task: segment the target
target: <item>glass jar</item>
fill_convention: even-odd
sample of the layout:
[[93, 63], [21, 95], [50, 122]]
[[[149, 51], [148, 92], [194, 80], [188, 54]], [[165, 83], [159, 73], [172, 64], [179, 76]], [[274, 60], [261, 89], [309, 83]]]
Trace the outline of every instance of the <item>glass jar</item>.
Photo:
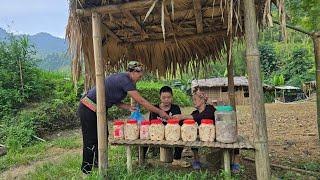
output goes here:
[[165, 127], [165, 139], [169, 141], [178, 141], [180, 138], [181, 128], [179, 124], [179, 120], [177, 119], [171, 119], [167, 121], [167, 125]]
[[213, 124], [214, 121], [210, 119], [202, 119], [201, 121], [201, 125], [199, 127], [199, 136], [201, 141], [208, 142], [213, 142], [215, 138], [215, 126]]
[[162, 120], [151, 120], [151, 124], [149, 128], [150, 140], [155, 140], [157, 141], [164, 140], [164, 126], [162, 122]]
[[230, 106], [218, 106], [216, 107], [217, 111], [215, 112], [215, 116], [216, 136], [216, 140], [223, 143], [233, 143], [237, 141], [237, 137], [236, 114], [232, 107]]
[[116, 139], [120, 140], [124, 139], [124, 122], [122, 121], [114, 121], [113, 130], [113, 135], [114, 139]]
[[142, 121], [140, 127], [140, 139], [144, 139], [146, 140], [150, 139], [149, 132], [150, 121]]
[[128, 140], [135, 140], [139, 138], [139, 128], [136, 120], [128, 120], [125, 126], [125, 139]]
[[183, 124], [181, 128], [181, 137], [183, 141], [196, 141], [197, 137], [197, 126], [194, 120], [185, 120], [184, 119]]

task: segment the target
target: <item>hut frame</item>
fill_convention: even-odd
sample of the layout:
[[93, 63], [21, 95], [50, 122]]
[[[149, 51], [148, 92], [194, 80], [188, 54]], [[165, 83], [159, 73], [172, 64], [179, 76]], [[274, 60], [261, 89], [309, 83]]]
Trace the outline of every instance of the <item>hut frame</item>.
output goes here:
[[[235, 107], [233, 72], [232, 45], [234, 37], [240, 37], [244, 35], [247, 49], [246, 56], [249, 79], [249, 88], [253, 123], [254, 137], [255, 158], [257, 179], [270, 179], [270, 167], [268, 151], [267, 131], [265, 109], [263, 99], [263, 92], [260, 71], [260, 63], [257, 42], [258, 36], [257, 25], [267, 21], [271, 24], [270, 7], [271, 0], [258, 1], [250, 0], [239, 1], [231, 0], [210, 1], [194, 0], [184, 0], [192, 6], [183, 13], [193, 12], [192, 21], [183, 21], [186, 16], [181, 15], [185, 31], [189, 28], [190, 32], [173, 32], [177, 27], [173, 22], [173, 13], [178, 18], [179, 11], [178, 0], [161, 1], [162, 7], [157, 6], [158, 0], [140, 0], [112, 5], [103, 0], [95, 7], [85, 6], [79, 7], [79, 2], [86, 2], [82, 0], [71, 2], [69, 22], [67, 29], [67, 37], [70, 41], [70, 51], [74, 58], [72, 63], [74, 81], [79, 79], [82, 61], [83, 59], [85, 66], [86, 84], [87, 88], [95, 84], [97, 88], [97, 109], [99, 164], [99, 172], [105, 175], [107, 166], [108, 158], [106, 151], [108, 143], [106, 131], [107, 130], [104, 83], [105, 73], [121, 67], [123, 63], [132, 58], [142, 59], [147, 68], [163, 75], [167, 70], [174, 74], [177, 69], [184, 71], [192, 65], [197, 68], [206, 64], [210, 60], [203, 58], [209, 55], [219, 57], [223, 48], [227, 46], [228, 61], [227, 65], [228, 75], [228, 88], [231, 105]], [[137, 13], [131, 12], [138, 9], [144, 9], [143, 14], [149, 14], [154, 11], [153, 19], [162, 23], [155, 24], [153, 33], [149, 33], [142, 25]], [[124, 17], [130, 21], [131, 27], [123, 31], [119, 29], [115, 32], [113, 19]], [[128, 51], [116, 53], [116, 58], [111, 57], [113, 52], [108, 49], [103, 51], [104, 46], [109, 45], [113, 48], [124, 49]], [[149, 51], [155, 48], [161, 48], [160, 57], [157, 57], [157, 53]], [[172, 8], [174, 3], [177, 8], [169, 14], [167, 7], [171, 4]], [[92, 24], [92, 28], [83, 26], [83, 21]], [[212, 4], [211, 8], [202, 7], [208, 2]], [[208, 23], [208, 11], [212, 16], [212, 21]], [[163, 58], [163, 61], [153, 60], [153, 58]], [[130, 146], [126, 150], [131, 154]], [[187, 59], [196, 58], [195, 62]], [[188, 26], [191, 22], [195, 26]], [[124, 33], [119, 37], [120, 32]], [[219, 1], [218, 5], [214, 4]], [[130, 156], [127, 160], [131, 160]]]

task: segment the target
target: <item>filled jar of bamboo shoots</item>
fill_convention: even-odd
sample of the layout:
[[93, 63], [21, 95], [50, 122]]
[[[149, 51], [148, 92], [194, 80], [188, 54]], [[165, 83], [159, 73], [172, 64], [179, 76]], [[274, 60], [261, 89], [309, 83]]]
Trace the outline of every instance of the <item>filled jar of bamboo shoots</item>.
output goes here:
[[165, 128], [162, 122], [162, 120], [151, 120], [151, 124], [149, 128], [150, 140], [158, 140], [156, 141], [164, 140], [165, 130], [164, 130]]
[[167, 121], [167, 125], [165, 127], [165, 139], [169, 141], [178, 141], [180, 138], [180, 134], [181, 128], [179, 124], [179, 120], [177, 119], [170, 119]]
[[120, 140], [124, 139], [124, 122], [122, 121], [114, 121], [113, 129], [113, 133], [114, 139], [118, 139]]
[[146, 140], [150, 139], [149, 132], [150, 121], [143, 121], [141, 122], [140, 131], [140, 139], [144, 139]]
[[196, 141], [197, 137], [197, 125], [194, 120], [185, 120], [184, 119], [183, 124], [181, 128], [181, 137], [183, 141]]
[[139, 138], [139, 127], [136, 120], [128, 120], [125, 126], [125, 139], [128, 140], [135, 140]]
[[214, 120], [208, 119], [202, 119], [201, 121], [201, 125], [199, 127], [199, 136], [201, 141], [208, 142], [213, 142], [215, 138], [215, 127], [213, 123], [214, 123]]
[[216, 107], [217, 111], [215, 113], [216, 136], [216, 140], [223, 143], [233, 143], [237, 141], [237, 137], [236, 114], [232, 107], [230, 106], [218, 106]]

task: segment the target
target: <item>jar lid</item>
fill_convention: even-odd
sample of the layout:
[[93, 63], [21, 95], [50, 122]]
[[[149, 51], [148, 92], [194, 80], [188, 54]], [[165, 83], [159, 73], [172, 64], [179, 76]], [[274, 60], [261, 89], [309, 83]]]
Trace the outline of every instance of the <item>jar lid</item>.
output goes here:
[[201, 122], [201, 124], [213, 124], [214, 121], [210, 119], [202, 119]]
[[179, 123], [179, 119], [170, 119], [166, 121], [168, 122], [166, 123], [171, 124], [178, 124]]
[[137, 120], [128, 120], [127, 123], [130, 124], [137, 124]]
[[184, 120], [183, 123], [186, 124], [195, 124], [195, 121], [191, 119], [186, 119], [188, 120]]
[[143, 122], [142, 120], [141, 125], [150, 125], [150, 121], [146, 120], [144, 121]]
[[161, 124], [162, 122], [162, 120], [156, 119], [152, 120], [151, 119], [151, 124]]
[[124, 121], [120, 121], [118, 120], [119, 121], [114, 121], [114, 125], [124, 125]]
[[231, 106], [215, 106], [215, 109], [218, 111], [233, 111], [233, 107]]

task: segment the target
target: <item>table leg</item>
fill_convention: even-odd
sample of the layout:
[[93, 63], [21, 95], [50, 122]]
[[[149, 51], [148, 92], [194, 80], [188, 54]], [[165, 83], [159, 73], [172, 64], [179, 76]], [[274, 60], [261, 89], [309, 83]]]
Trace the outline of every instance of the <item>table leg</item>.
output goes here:
[[224, 169], [225, 171], [228, 175], [229, 176], [231, 175], [230, 164], [230, 154], [228, 149], [224, 149], [223, 151], [224, 163]]
[[128, 173], [132, 173], [132, 155], [131, 146], [126, 146], [127, 160], [127, 169]]
[[144, 164], [145, 163], [144, 152], [144, 147], [143, 146], [139, 146], [139, 164], [140, 166]]

